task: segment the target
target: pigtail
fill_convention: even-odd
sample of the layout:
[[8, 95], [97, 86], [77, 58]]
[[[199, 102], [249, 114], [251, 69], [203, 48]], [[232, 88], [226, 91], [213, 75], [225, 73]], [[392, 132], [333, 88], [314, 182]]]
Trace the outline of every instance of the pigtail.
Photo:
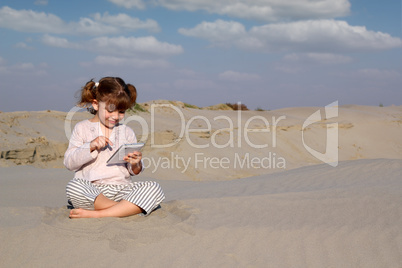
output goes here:
[[77, 104], [80, 107], [86, 107], [91, 114], [96, 114], [96, 111], [93, 109], [92, 104], [93, 100], [97, 99], [96, 98], [98, 88], [97, 87], [95, 84], [97, 84], [92, 80], [90, 80], [90, 81], [86, 83], [84, 87], [82, 87], [81, 91], [81, 95], [80, 99]]
[[90, 105], [95, 98], [96, 100], [96, 90], [95, 83], [92, 79], [91, 81], [87, 82], [85, 86], [83, 87], [82, 88], [81, 93], [81, 97], [78, 103], [78, 106], [82, 107], [86, 107]]
[[137, 91], [135, 87], [131, 84], [127, 84], [127, 88], [130, 94], [128, 94], [130, 97], [130, 102], [132, 106], [134, 106], [136, 102], [137, 95]]

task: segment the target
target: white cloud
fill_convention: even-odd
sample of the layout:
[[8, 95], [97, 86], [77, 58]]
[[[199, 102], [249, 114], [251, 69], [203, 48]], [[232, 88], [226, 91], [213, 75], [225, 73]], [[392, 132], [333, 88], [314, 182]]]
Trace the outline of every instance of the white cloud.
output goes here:
[[18, 48], [29, 50], [33, 50], [34, 48], [23, 42], [19, 42], [15, 44], [15, 47]]
[[183, 52], [183, 48], [179, 45], [170, 44], [166, 42], [162, 42], [158, 41], [155, 37], [151, 36], [145, 37], [122, 37], [98, 37], [93, 39], [89, 41], [89, 46], [93, 49], [105, 53], [121, 55], [140, 55], [145, 53], [150, 55], [165, 56], [179, 54]]
[[195, 37], [209, 40], [213, 42], [214, 44], [224, 46], [230, 46], [231, 42], [239, 38], [242, 38], [247, 35], [245, 28], [242, 24], [234, 21], [229, 21], [217, 20], [214, 22], [203, 22], [198, 25], [192, 29], [187, 29], [181, 28], [177, 31], [183, 35]]
[[62, 48], [77, 49], [82, 49], [83, 47], [82, 45], [75, 43], [70, 42], [65, 38], [56, 37], [48, 35], [44, 35], [42, 39], [42, 42], [47, 45], [50, 46]]
[[119, 6], [122, 6], [129, 9], [132, 8], [144, 9], [145, 7], [145, 3], [141, 0], [107, 0], [110, 2], [115, 4]]
[[[350, 4], [348, 0], [287, 0], [285, 1], [271, 0], [187, 0], [156, 0], [157, 4], [172, 10], [184, 10], [191, 11], [204, 10], [210, 13], [230, 16], [237, 18], [250, 19], [264, 21], [294, 20], [305, 19], [320, 19], [340, 17], [348, 15], [350, 11]], [[119, 2], [130, 2], [132, 1], [120, 1]]]
[[103, 23], [107, 25], [115, 26], [116, 27], [121, 27], [130, 30], [138, 30], [143, 29], [151, 31], [156, 32], [160, 31], [160, 28], [158, 24], [155, 20], [149, 19], [145, 21], [141, 21], [140, 19], [131, 17], [129, 15], [121, 13], [113, 16], [106, 12], [102, 16], [100, 13], [96, 13], [93, 17], [94, 17], [95, 21]]
[[290, 62], [310, 63], [327, 64], [341, 64], [348, 63], [352, 61], [352, 58], [347, 56], [337, 54], [327, 53], [293, 53], [284, 56], [284, 60]]
[[66, 24], [58, 17], [52, 14], [47, 14], [43, 12], [37, 12], [30, 10], [16, 10], [6, 6], [0, 9], [0, 27], [14, 30], [24, 32], [40, 32], [61, 33], [65, 32]]
[[62, 48], [89, 50], [92, 52], [96, 52], [108, 55], [133, 56], [140, 57], [145, 56], [164, 57], [179, 54], [183, 52], [183, 48], [179, 45], [170, 44], [166, 42], [161, 42], [152, 36], [134, 38], [136, 37], [126, 37], [122, 36], [118, 37], [98, 37], [79, 43], [70, 42], [65, 38], [56, 37], [49, 35], [44, 35], [42, 42], [47, 45]]
[[252, 81], [259, 80], [260, 78], [260, 76], [256, 74], [246, 73], [242, 73], [229, 70], [219, 74], [219, 78], [222, 80], [232, 81], [236, 82], [243, 81]]
[[97, 56], [94, 61], [95, 63], [100, 65], [117, 66], [130, 66], [138, 69], [153, 68], [165, 68], [169, 66], [169, 64], [166, 60], [158, 59], [154, 60], [146, 59], [133, 58], [108, 56]]
[[[242, 25], [237, 22], [218, 20], [214, 22], [203, 22], [191, 29], [180, 28], [179, 32], [184, 35], [196, 37], [208, 40], [215, 46], [233, 46], [244, 49], [269, 52], [294, 50], [299, 51], [312, 51], [324, 53], [329, 52], [361, 51], [362, 50], [378, 50], [396, 48], [402, 46], [402, 40], [385, 33], [369, 31], [365, 27], [357, 26], [350, 26], [346, 21], [328, 20], [313, 20], [284, 23], [278, 23], [252, 27], [249, 31], [242, 31]], [[226, 31], [231, 28], [239, 30], [236, 31]]]
[[23, 76], [29, 75], [40, 76], [47, 75], [47, 70], [46, 72], [47, 64], [45, 63], [41, 63], [37, 65], [33, 64], [34, 63], [28, 62], [19, 63], [12, 65], [7, 65], [7, 63], [4, 59], [0, 57], [0, 74], [5, 75], [15, 75], [20, 76], [25, 75]]
[[250, 35], [257, 37], [266, 44], [271, 44], [277, 47], [284, 47], [289, 49], [294, 48], [308, 49], [313, 48], [326, 50], [325, 48], [335, 51], [362, 50], [388, 49], [402, 46], [401, 39], [393, 37], [386, 33], [369, 31], [365, 27], [359, 26], [350, 26], [346, 21], [328, 20], [309, 20], [289, 23], [271, 24], [251, 28]]
[[33, 63], [19, 63], [21, 64], [17, 64], [12, 67], [16, 70], [33, 70], [35, 67]]
[[71, 22], [68, 26], [69, 29], [66, 28], [66, 33], [69, 34], [74, 32], [76, 34], [86, 34], [94, 36], [108, 34], [112, 34], [120, 32], [121, 31], [114, 26], [102, 23], [97, 21], [90, 18], [79, 18], [81, 19], [77, 22]]
[[92, 18], [80, 18], [80, 20], [75, 22], [65, 22], [57, 16], [52, 14], [47, 14], [43, 12], [37, 12], [30, 10], [16, 10], [6, 6], [0, 9], [0, 27], [14, 30], [22, 32], [47, 33], [50, 34], [69, 34], [73, 35], [80, 34], [96, 35], [117, 34], [126, 31], [146, 30], [155, 32], [160, 30], [156, 21], [149, 19], [145, 21], [141, 21], [140, 19], [131, 17], [126, 14], [111, 15], [107, 13], [101, 14], [97, 13], [92, 16]]

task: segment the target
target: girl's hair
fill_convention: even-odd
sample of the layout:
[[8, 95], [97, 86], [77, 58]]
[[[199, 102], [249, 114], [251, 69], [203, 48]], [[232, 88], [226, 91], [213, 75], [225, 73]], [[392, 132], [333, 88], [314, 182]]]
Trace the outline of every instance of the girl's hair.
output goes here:
[[130, 108], [135, 104], [137, 96], [137, 92], [135, 87], [133, 85], [124, 83], [124, 80], [118, 77], [103, 77], [97, 84], [92, 79], [82, 88], [80, 101], [78, 102], [78, 106], [83, 107], [87, 107], [92, 114], [96, 114], [96, 112], [91, 105], [94, 99], [100, 102], [105, 102], [109, 105], [113, 105], [115, 108], [115, 110], [126, 110]]

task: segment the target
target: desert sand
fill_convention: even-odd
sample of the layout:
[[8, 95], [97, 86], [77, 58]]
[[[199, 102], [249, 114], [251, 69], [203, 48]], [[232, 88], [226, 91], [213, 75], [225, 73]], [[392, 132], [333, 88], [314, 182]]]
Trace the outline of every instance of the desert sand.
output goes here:
[[[68, 133], [76, 122], [92, 117], [83, 111], [72, 113], [53, 111], [0, 113], [0, 267], [86, 267], [91, 266], [142, 267], [402, 267], [402, 110], [402, 106], [376, 107], [351, 105], [337, 107], [338, 115], [329, 119], [324, 108], [304, 107], [265, 111], [241, 111], [191, 108], [180, 102], [154, 101], [141, 104], [145, 111], [127, 114], [127, 123], [146, 144], [143, 154], [146, 170], [132, 180], [156, 180], [161, 184], [167, 197], [160, 208], [146, 217], [140, 215], [124, 218], [88, 219], [70, 220], [66, 206], [65, 186], [74, 174], [63, 167], [63, 155], [68, 143]], [[337, 145], [338, 163], [332, 166], [313, 156], [306, 147], [322, 153], [326, 152], [327, 132], [336, 129], [338, 134]], [[321, 119], [309, 125], [305, 124], [307, 118], [318, 110]]]

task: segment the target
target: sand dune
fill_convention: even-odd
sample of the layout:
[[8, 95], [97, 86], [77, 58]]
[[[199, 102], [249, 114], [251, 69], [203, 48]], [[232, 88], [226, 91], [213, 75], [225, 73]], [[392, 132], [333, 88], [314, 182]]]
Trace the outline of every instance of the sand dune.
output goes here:
[[[356, 106], [339, 106], [339, 116], [325, 121], [323, 108], [314, 107], [292, 108], [270, 111], [251, 111], [205, 110], [186, 108], [181, 102], [174, 102], [175, 106], [167, 101], [155, 101], [146, 104], [147, 112], [126, 115], [127, 124], [134, 129], [138, 137], [147, 143], [144, 153], [147, 169], [144, 175], [157, 179], [202, 180], [227, 180], [285, 171], [300, 167], [323, 163], [308, 152], [306, 146], [321, 153], [325, 152], [327, 126], [334, 122], [338, 123], [339, 143], [338, 148], [339, 161], [382, 158], [393, 159], [402, 159], [402, 140], [400, 136], [402, 124], [402, 106], [382, 107]], [[66, 128], [70, 132], [75, 123], [91, 116], [88, 112], [75, 112], [70, 123], [65, 127], [67, 113], [52, 111], [28, 112], [0, 113], [0, 136], [3, 141], [0, 145], [0, 166], [10, 166], [28, 164], [39, 167], [51, 168], [55, 167], [63, 168], [62, 158], [69, 141], [66, 136]], [[323, 120], [302, 128], [306, 118], [318, 110], [323, 114]], [[162, 104], [167, 106], [151, 109], [151, 104]], [[146, 129], [138, 122], [137, 117], [141, 117], [146, 125]], [[171, 145], [164, 148], [156, 148], [164, 145]], [[259, 146], [267, 146], [264, 148], [255, 148]]]
[[[199, 129], [180, 139], [180, 117], [173, 108], [159, 106], [155, 120], [155, 140], [160, 145], [178, 140], [177, 144], [168, 148], [151, 148], [149, 137], [144, 153], [151, 159], [168, 159], [172, 154], [188, 159], [198, 153], [205, 157], [221, 159], [227, 157], [230, 166], [236, 159], [236, 154], [245, 157], [247, 153], [258, 160], [275, 155], [277, 161], [281, 156], [286, 162], [286, 168], [258, 168], [254, 167], [204, 168], [190, 161], [184, 173], [184, 165], [154, 169], [152, 165], [136, 180], [156, 179], [164, 189], [167, 198], [160, 208], [147, 217], [137, 216], [119, 219], [93, 219], [69, 220], [64, 187], [73, 174], [61, 167], [62, 146], [66, 146], [67, 140], [63, 124], [66, 113], [52, 111], [0, 113], [1, 152], [0, 201], [0, 267], [51, 267], [126, 266], [131, 265], [149, 267], [402, 267], [402, 160], [402, 107], [340, 106], [338, 118], [319, 121], [303, 129], [304, 120], [319, 109], [313, 107], [285, 109], [265, 112], [249, 111], [241, 114], [242, 128], [249, 118], [256, 115], [265, 117], [270, 122], [271, 132], [250, 132], [249, 139], [255, 144], [269, 143], [269, 148], [261, 149], [248, 146], [243, 135], [241, 148], [236, 147], [195, 149], [190, 143], [207, 145], [214, 139], [221, 144], [227, 143], [231, 134], [227, 121], [213, 119], [220, 115], [233, 119], [235, 146], [238, 136], [236, 127], [239, 117], [236, 111], [225, 111], [190, 109], [176, 103], [187, 124], [195, 116], [203, 116], [211, 122], [211, 130], [206, 131], [205, 120], [197, 118], [192, 121], [191, 129]], [[339, 125], [339, 165], [333, 167], [317, 159], [307, 151], [301, 140], [301, 131], [308, 146], [318, 151], [325, 149], [326, 127], [335, 122]], [[278, 123], [275, 148], [272, 143], [273, 139], [272, 116], [285, 118]], [[250, 129], [264, 129], [263, 119], [250, 121]], [[150, 112], [137, 113], [150, 125], [152, 117]], [[85, 113], [76, 113], [72, 124], [89, 116]], [[137, 123], [129, 122], [141, 138], [141, 129]]]
[[[402, 161], [378, 159], [342, 162], [335, 170], [326, 164], [295, 169], [287, 172], [229, 181], [204, 182], [160, 181], [166, 192], [168, 198], [161, 208], [148, 217], [135, 216], [122, 219], [99, 219], [69, 220], [67, 210], [60, 206], [63, 202], [62, 198], [47, 195], [48, 191], [61, 192], [69, 175], [60, 170], [34, 178], [36, 184], [48, 186], [32, 194], [39, 197], [28, 205], [16, 195], [7, 194], [6, 188], [13, 189], [15, 194], [28, 194], [30, 190], [13, 188], [27, 178], [15, 178], [15, 168], [4, 168], [9, 175], [1, 179], [1, 241], [8, 241], [0, 246], [2, 267], [19, 266], [62, 266], [76, 266], [83, 267], [95, 264], [125, 266], [132, 262], [147, 267], [314, 267], [399, 267], [402, 263], [402, 216], [401, 204], [402, 200]], [[33, 172], [34, 167], [25, 172]]]

